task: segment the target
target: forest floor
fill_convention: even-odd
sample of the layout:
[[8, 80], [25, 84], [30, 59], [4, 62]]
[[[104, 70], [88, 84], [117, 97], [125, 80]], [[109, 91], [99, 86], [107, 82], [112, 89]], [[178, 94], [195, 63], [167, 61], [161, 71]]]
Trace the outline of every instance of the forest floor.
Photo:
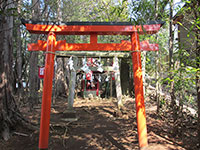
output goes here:
[[[82, 150], [86, 149], [97, 150], [135, 150], [139, 149], [138, 146], [137, 127], [136, 122], [135, 103], [133, 98], [126, 98], [124, 101], [124, 107], [122, 113], [117, 109], [116, 100], [114, 99], [95, 99], [87, 100], [79, 98], [75, 99], [74, 106], [76, 114], [71, 113], [71, 117], [66, 111], [67, 106], [66, 99], [60, 98], [52, 105], [51, 114], [49, 144], [49, 150]], [[195, 150], [197, 144], [195, 125], [189, 123], [188, 127], [186, 127], [184, 131], [180, 132], [174, 137], [172, 134], [172, 129], [173, 127], [167, 119], [163, 117], [159, 117], [156, 112], [156, 107], [155, 102], [148, 100], [146, 102], [146, 110], [148, 134], [148, 141], [151, 146], [150, 150], [154, 150], [155, 146], [159, 150]], [[0, 140], [0, 150], [34, 150], [38, 149], [39, 130], [31, 130], [26, 127], [20, 126], [13, 132], [12, 137], [7, 141]], [[20, 109], [24, 116], [33, 123], [38, 124], [39, 128], [40, 112], [40, 106], [36, 106], [31, 112], [26, 106]], [[69, 119], [74, 117], [77, 119]]]

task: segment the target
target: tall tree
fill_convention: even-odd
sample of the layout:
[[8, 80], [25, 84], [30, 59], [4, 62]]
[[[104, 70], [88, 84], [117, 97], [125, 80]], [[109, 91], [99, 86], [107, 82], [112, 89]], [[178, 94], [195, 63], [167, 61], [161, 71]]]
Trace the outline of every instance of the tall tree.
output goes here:
[[[19, 99], [22, 99], [23, 88], [22, 77], [22, 42], [20, 36], [21, 38], [21, 33], [20, 24], [19, 20], [20, 20], [19, 16], [17, 16], [16, 23], [17, 27], [16, 28], [16, 34], [15, 38], [17, 39], [15, 39], [17, 44], [16, 45], [16, 75], [18, 87], [17, 93], [19, 94]], [[20, 0], [17, 3], [17, 10], [18, 14], [21, 14], [22, 1]]]
[[0, 40], [0, 46], [1, 44], [0, 51], [0, 122], [1, 122], [0, 126], [0, 130], [1, 136], [5, 139], [3, 140], [8, 140], [10, 136], [10, 129], [16, 125], [18, 121], [17, 116], [19, 113], [17, 106], [15, 102], [13, 90], [13, 79], [14, 81], [13, 74], [13, 15], [15, 8], [15, 4], [13, 0], [1, 0], [0, 3], [0, 12], [1, 10], [0, 17], [0, 35], [1, 33]]
[[[160, 71], [159, 65], [160, 67], [159, 62], [160, 58], [159, 57], [159, 51], [157, 51], [156, 54], [157, 57], [156, 62], [155, 77], [156, 75], [156, 96], [157, 108], [157, 112], [159, 115], [160, 107], [160, 94], [159, 85], [160, 87], [159, 80], [159, 69]], [[156, 0], [154, 2], [155, 6], [154, 4], [155, 8], [155, 18], [159, 17], [158, 16], [158, 5], [159, 7], [158, 2], [160, 1]], [[156, 35], [156, 39], [157, 41], [157, 37]]]
[[[30, 92], [29, 101], [31, 105], [32, 106], [36, 104], [38, 104], [39, 101], [38, 96], [38, 91], [37, 93], [39, 86], [38, 86], [39, 84], [39, 80], [37, 75], [38, 69], [38, 53], [36, 52], [31, 52], [30, 55], [29, 66], [30, 64], [29, 71], [29, 88]], [[33, 20], [37, 20], [40, 13], [39, 10], [39, 1], [37, 0], [32, 0], [32, 18]], [[32, 43], [36, 43], [37, 39], [38, 41], [38, 36], [36, 35], [31, 35], [31, 39]]]
[[173, 63], [173, 56], [174, 40], [173, 23], [173, 16], [174, 4], [173, 0], [169, 0], [170, 7], [169, 16], [169, 71], [168, 69], [169, 73], [169, 75], [170, 83], [169, 81], [170, 87], [170, 92], [171, 102], [170, 107], [172, 111], [173, 117], [173, 125], [174, 129], [173, 130], [173, 134], [176, 134], [177, 132], [178, 127], [177, 126], [177, 116], [178, 118], [177, 114], [178, 108], [176, 103], [176, 99], [174, 86], [174, 82], [172, 70], [174, 69], [173, 66], [174, 66]]
[[[67, 78], [66, 74], [67, 70], [68, 72], [70, 71], [66, 69], [68, 69], [66, 63], [65, 64], [67, 58], [66, 58], [61, 57], [56, 59], [56, 68], [55, 73], [56, 71], [55, 78], [55, 88], [56, 86], [55, 93], [55, 97], [58, 97], [59, 95], [66, 94], [67, 96], [68, 85], [66, 79]], [[63, 17], [62, 8], [63, 1], [61, 0], [57, 0], [57, 19], [59, 22], [63, 21]], [[57, 39], [59, 38], [63, 38], [61, 37], [57, 37]]]
[[196, 34], [195, 32], [196, 38], [196, 69], [197, 67], [196, 76], [196, 85], [197, 95], [198, 111], [198, 132], [199, 146], [200, 144], [200, 17], [199, 19], [200, 15], [200, 11], [198, 11], [200, 8], [200, 3], [199, 1], [195, 2], [198, 4], [194, 5], [197, 11], [193, 13], [195, 14], [195, 19], [198, 23], [197, 24], [198, 27], [196, 27]]

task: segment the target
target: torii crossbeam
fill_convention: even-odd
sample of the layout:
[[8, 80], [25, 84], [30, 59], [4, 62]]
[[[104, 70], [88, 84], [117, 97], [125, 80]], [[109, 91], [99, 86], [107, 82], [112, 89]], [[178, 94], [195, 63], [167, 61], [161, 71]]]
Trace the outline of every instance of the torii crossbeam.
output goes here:
[[[48, 34], [47, 42], [38, 40], [38, 43], [33, 43], [28, 45], [28, 51], [46, 51], [45, 71], [44, 76], [44, 82], [43, 89], [41, 115], [40, 126], [39, 149], [48, 149], [49, 128], [50, 118], [51, 101], [52, 91], [53, 72], [54, 66], [54, 57], [56, 51], [128, 51], [132, 52], [132, 57], [134, 80], [136, 109], [137, 123], [139, 146], [144, 147], [148, 145], [147, 136], [146, 118], [145, 111], [144, 99], [143, 90], [142, 71], [141, 60], [141, 50], [158, 51], [158, 44], [150, 44], [147, 42], [139, 42], [139, 34], [153, 34], [158, 32], [163, 22], [152, 22], [148, 24], [144, 25], [134, 25], [129, 22], [65, 22], [58, 22], [32, 21], [22, 20], [22, 22], [26, 27], [29, 32], [35, 34]], [[56, 35], [90, 35], [90, 43], [66, 43], [66, 41], [56, 41]], [[97, 38], [98, 35], [131, 35], [131, 41], [123, 41], [120, 43], [98, 43]]]

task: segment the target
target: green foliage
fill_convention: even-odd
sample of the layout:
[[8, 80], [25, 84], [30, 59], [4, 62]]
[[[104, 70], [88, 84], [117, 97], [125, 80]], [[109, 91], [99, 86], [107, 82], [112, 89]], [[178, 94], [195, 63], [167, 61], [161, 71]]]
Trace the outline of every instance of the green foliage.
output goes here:
[[8, 8], [4, 7], [0, 7], [0, 15], [3, 16], [18, 16], [17, 12], [17, 8], [13, 6], [14, 7]]
[[[169, 46], [168, 47], [169, 33], [168, 28], [169, 24], [168, 15], [168, 11], [162, 9], [166, 7], [167, 1], [157, 0], [158, 7], [156, 12], [155, 5], [155, 1], [143, 0], [139, 0], [137, 1], [133, 1], [130, 9], [132, 9], [130, 17], [132, 21], [133, 21], [137, 24], [145, 23], [151, 20], [156, 20], [155, 19], [161, 18], [166, 21], [166, 24], [162, 27], [160, 31], [157, 35], [150, 36], [144, 35], [139, 38], [143, 40], [148, 40], [153, 43], [159, 43], [159, 55], [154, 52], [148, 52], [146, 55], [146, 73], [152, 77], [156, 75], [155, 72], [158, 67], [160, 72], [158, 73], [159, 77], [158, 81], [154, 80], [148, 81], [150, 85], [155, 85], [156, 82], [160, 82], [164, 90], [169, 91], [170, 89], [170, 84], [173, 83], [174, 87], [174, 92], [177, 99], [182, 103], [192, 103], [193, 106], [196, 107], [195, 103], [196, 85], [196, 77], [200, 72], [199, 68], [196, 67], [199, 61], [199, 57], [196, 52], [197, 50], [193, 48], [187, 49], [189, 44], [195, 45], [194, 38], [196, 41], [200, 41], [197, 37], [199, 37], [195, 31], [199, 31], [200, 23], [200, 17], [199, 13], [200, 8], [196, 4], [196, 0], [183, 1], [187, 4], [182, 8], [181, 8], [177, 15], [188, 13], [184, 16], [185, 22], [179, 21], [178, 24], [185, 29], [187, 30], [186, 36], [190, 38], [185, 39], [185, 42], [180, 43], [177, 41], [173, 41], [174, 48], [172, 58], [172, 67], [169, 71], [169, 54], [168, 50]], [[160, 63], [156, 64], [156, 62], [158, 59]], [[186, 27], [186, 23], [191, 25], [187, 26]], [[171, 78], [168, 73], [170, 71]], [[180, 46], [181, 45], [184, 47], [180, 48]]]
[[147, 21], [154, 20], [155, 13], [155, 9], [154, 4], [152, 1], [146, 0], [142, 0], [140, 1], [132, 1], [132, 5], [130, 6], [131, 8], [131, 16], [130, 16], [132, 21], [133, 21], [137, 24], [143, 24], [147, 22]]
[[164, 21], [167, 17], [167, 15], [164, 9], [168, 1], [166, 0], [158, 0], [157, 3], [158, 9], [156, 9], [155, 5], [155, 0], [154, 1], [148, 0], [139, 0], [135, 1], [132, 1], [130, 5], [131, 14], [130, 15], [130, 20], [134, 22], [136, 24], [144, 24], [150, 21], [155, 20], [162, 20]]

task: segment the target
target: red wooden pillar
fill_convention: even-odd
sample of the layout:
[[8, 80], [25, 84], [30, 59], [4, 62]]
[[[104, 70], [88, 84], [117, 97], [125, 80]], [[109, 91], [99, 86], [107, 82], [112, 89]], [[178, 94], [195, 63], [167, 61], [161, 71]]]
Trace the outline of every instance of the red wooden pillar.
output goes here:
[[46, 57], [45, 64], [44, 81], [43, 86], [42, 105], [41, 111], [40, 128], [39, 147], [40, 150], [48, 149], [49, 130], [50, 116], [51, 105], [52, 89], [53, 76], [54, 68], [54, 59], [55, 53], [54, 55], [55, 50], [56, 36], [53, 32], [50, 32], [48, 36], [47, 42]]
[[96, 45], [98, 41], [97, 34], [95, 33], [91, 34], [90, 35], [90, 44], [92, 44]]
[[134, 32], [131, 36], [132, 50], [134, 51], [132, 54], [133, 71], [134, 75], [134, 79], [135, 97], [136, 107], [137, 125], [138, 133], [139, 145], [140, 147], [144, 147], [148, 145], [147, 136], [147, 129], [146, 122], [145, 107], [144, 102], [143, 85], [142, 74], [141, 57], [141, 53], [139, 52], [140, 48], [139, 34], [136, 32]]

